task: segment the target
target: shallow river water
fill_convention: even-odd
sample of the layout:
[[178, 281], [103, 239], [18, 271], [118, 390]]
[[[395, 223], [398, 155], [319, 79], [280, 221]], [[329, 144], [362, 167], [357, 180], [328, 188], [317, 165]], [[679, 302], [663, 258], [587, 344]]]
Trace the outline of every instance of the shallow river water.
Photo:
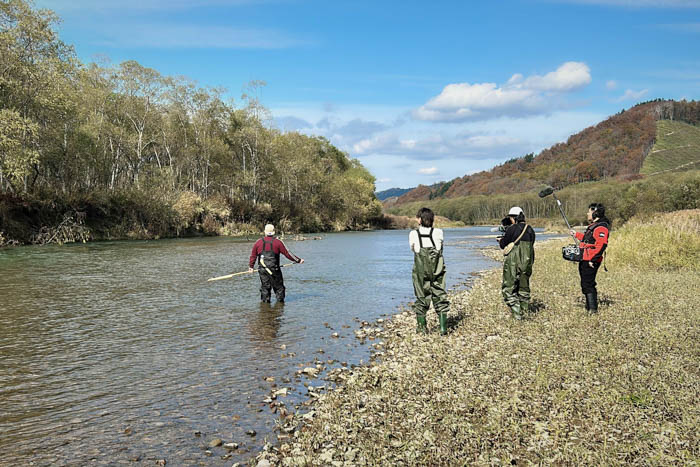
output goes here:
[[[245, 270], [254, 239], [209, 238], [95, 243], [0, 250], [0, 465], [153, 465], [164, 458], [168, 465], [229, 465], [247, 460], [269, 440], [274, 441], [274, 428], [278, 417], [263, 400], [275, 389], [289, 387], [290, 395], [283, 400], [291, 408], [306, 398], [303, 382], [322, 387], [324, 381], [297, 378], [296, 371], [322, 361], [327, 368], [368, 362], [370, 346], [360, 344], [353, 334], [363, 322], [389, 316], [412, 299], [411, 271], [413, 256], [408, 247], [408, 230], [323, 234], [321, 240], [285, 241], [290, 251], [306, 260], [306, 264], [283, 268], [288, 297], [284, 305], [260, 305], [258, 273], [210, 283], [206, 278]], [[473, 273], [496, 265], [480, 254], [478, 248], [496, 243], [487, 227], [445, 229], [445, 253], [449, 288], [463, 287]], [[207, 448], [214, 438], [240, 445], [229, 457], [224, 447]]]

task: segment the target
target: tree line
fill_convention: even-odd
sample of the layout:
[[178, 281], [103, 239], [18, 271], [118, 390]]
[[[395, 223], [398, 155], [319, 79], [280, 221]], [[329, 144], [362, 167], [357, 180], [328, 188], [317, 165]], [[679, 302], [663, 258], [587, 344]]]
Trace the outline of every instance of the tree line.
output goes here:
[[[21, 206], [34, 203], [34, 211], [46, 211], [45, 204], [50, 201], [56, 207], [81, 213], [96, 226], [111, 216], [120, 223], [119, 229], [112, 225], [112, 232], [140, 229], [145, 236], [179, 234], [189, 229], [228, 233], [240, 229], [258, 230], [258, 224], [274, 220], [288, 231], [336, 230], [362, 228], [381, 215], [381, 206], [374, 196], [374, 178], [357, 160], [353, 160], [325, 139], [274, 129], [270, 114], [259, 101], [263, 81], [250, 82], [238, 103], [225, 99], [224, 88], [202, 87], [188, 78], [165, 76], [132, 60], [116, 65], [79, 62], [72, 47], [61, 41], [55, 30], [58, 17], [49, 10], [36, 10], [24, 0], [3, 0], [0, 4], [0, 188], [4, 229], [9, 229]], [[31, 213], [25, 209], [22, 214], [31, 219]]]
[[[569, 186], [557, 192], [567, 218], [573, 223], [586, 225], [586, 213], [588, 205], [593, 202], [600, 202], [604, 204], [609, 218], [618, 226], [635, 216], [652, 216], [656, 213], [700, 208], [700, 170], [674, 173], [670, 172], [633, 181], [611, 180], [585, 183]], [[415, 201], [395, 206], [388, 209], [389, 214], [413, 216], [422, 205], [432, 208], [436, 214], [469, 224], [497, 224], [507, 213], [511, 206], [520, 206], [528, 219], [541, 226], [553, 224], [564, 225], [557, 205], [552, 197], [539, 198], [537, 189], [523, 193], [492, 195], [473, 195], [462, 197], [437, 199], [426, 201]]]

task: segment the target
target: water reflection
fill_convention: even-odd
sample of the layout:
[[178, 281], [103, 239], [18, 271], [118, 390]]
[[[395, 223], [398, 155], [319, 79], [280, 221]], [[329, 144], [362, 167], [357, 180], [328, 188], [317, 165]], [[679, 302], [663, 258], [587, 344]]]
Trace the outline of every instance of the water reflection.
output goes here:
[[249, 322], [249, 330], [254, 341], [267, 342], [277, 340], [281, 326], [285, 303], [283, 302], [277, 302], [273, 304], [260, 302], [258, 311], [251, 318]]

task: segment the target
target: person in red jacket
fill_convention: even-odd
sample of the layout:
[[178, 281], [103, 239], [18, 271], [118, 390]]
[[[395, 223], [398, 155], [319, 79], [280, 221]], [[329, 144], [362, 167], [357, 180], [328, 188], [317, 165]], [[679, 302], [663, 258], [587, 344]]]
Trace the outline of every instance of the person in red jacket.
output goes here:
[[303, 259], [297, 257], [289, 252], [281, 240], [274, 237], [275, 233], [273, 224], [267, 224], [264, 230], [265, 236], [257, 241], [253, 246], [249, 261], [249, 272], [253, 272], [256, 259], [259, 264], [259, 273], [261, 284], [260, 290], [261, 294], [261, 301], [269, 303], [271, 299], [271, 289], [273, 289], [278, 302], [284, 302], [285, 298], [285, 288], [279, 260], [281, 253], [290, 260], [297, 263], [304, 263]]
[[585, 232], [581, 233], [570, 230], [571, 235], [575, 235], [577, 239], [581, 241], [580, 246], [582, 253], [582, 259], [579, 263], [579, 272], [581, 280], [581, 288], [586, 300], [586, 309], [591, 313], [597, 313], [598, 309], [598, 305], [596, 283], [595, 279], [604, 257], [608, 242], [609, 232], [611, 224], [605, 215], [605, 207], [600, 203], [591, 203], [587, 213], [587, 219], [589, 224]]

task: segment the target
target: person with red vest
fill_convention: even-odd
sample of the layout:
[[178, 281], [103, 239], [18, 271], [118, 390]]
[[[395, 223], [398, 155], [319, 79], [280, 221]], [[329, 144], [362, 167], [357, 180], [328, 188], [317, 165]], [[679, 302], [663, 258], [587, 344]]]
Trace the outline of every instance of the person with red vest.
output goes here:
[[273, 224], [267, 224], [264, 230], [265, 236], [257, 241], [253, 246], [249, 261], [249, 272], [253, 272], [256, 259], [259, 264], [259, 273], [261, 284], [260, 290], [261, 294], [261, 301], [269, 303], [271, 299], [271, 289], [273, 289], [278, 302], [284, 302], [285, 298], [285, 288], [279, 259], [281, 253], [290, 260], [297, 263], [304, 263], [303, 259], [297, 257], [289, 252], [282, 241], [274, 237], [275, 231]]
[[598, 313], [598, 307], [596, 281], [595, 281], [598, 270], [603, 262], [605, 251], [607, 247], [611, 223], [605, 215], [605, 207], [600, 203], [591, 203], [587, 213], [587, 219], [589, 224], [585, 232], [582, 233], [571, 230], [570, 234], [575, 236], [581, 242], [580, 247], [582, 251], [582, 259], [579, 263], [579, 272], [581, 280], [581, 288], [586, 300], [586, 309], [591, 313]]

